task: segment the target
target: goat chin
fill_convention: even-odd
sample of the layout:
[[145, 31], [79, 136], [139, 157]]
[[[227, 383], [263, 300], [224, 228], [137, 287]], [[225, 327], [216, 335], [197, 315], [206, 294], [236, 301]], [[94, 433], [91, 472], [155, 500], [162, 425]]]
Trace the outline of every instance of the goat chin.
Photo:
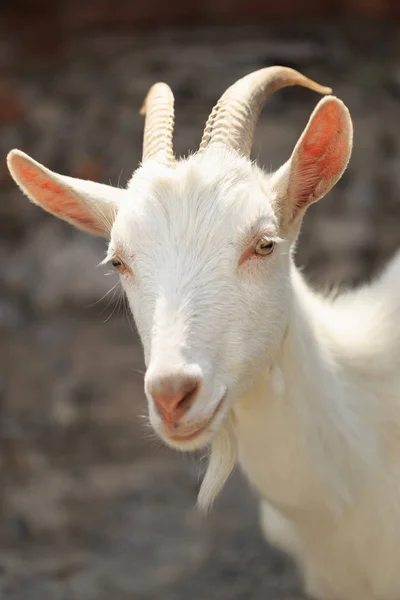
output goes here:
[[238, 449], [233, 427], [233, 419], [232, 414], [229, 414], [226, 420], [220, 427], [211, 444], [209, 461], [205, 475], [201, 485], [198, 497], [197, 504], [199, 508], [203, 513], [207, 513], [211, 508], [214, 501], [234, 469], [237, 459]]

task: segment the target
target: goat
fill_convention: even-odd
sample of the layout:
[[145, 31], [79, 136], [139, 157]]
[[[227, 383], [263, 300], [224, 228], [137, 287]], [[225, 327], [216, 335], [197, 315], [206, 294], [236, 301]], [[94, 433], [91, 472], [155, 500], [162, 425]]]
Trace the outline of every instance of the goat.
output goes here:
[[[340, 178], [350, 159], [353, 133], [349, 109], [326, 88], [287, 67], [268, 67], [240, 79], [224, 93], [208, 119], [198, 152], [176, 161], [173, 150], [174, 100], [170, 88], [162, 82], [152, 86], [141, 111], [146, 115], [142, 162], [124, 190], [56, 174], [16, 149], [8, 154], [8, 168], [24, 194], [45, 210], [83, 230], [110, 240], [106, 258], [118, 272], [141, 338], [146, 365], [145, 388], [151, 425], [166, 444], [183, 452], [210, 447], [210, 462], [199, 493], [199, 506], [208, 509], [237, 462], [260, 497], [260, 524], [270, 542], [294, 557], [303, 572], [306, 591], [319, 600], [398, 600], [400, 596], [400, 349], [400, 255], [372, 283], [330, 298], [312, 291], [294, 263], [294, 247], [306, 208], [324, 196]], [[282, 87], [298, 84], [325, 95], [318, 103], [289, 160], [272, 175], [250, 161], [253, 134], [259, 114], [268, 96]]]

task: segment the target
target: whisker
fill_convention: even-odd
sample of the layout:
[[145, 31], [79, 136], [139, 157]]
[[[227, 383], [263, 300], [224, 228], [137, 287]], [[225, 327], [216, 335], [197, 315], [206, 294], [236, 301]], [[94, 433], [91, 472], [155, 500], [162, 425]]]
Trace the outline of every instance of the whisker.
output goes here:
[[[118, 293], [118, 289], [116, 289], [115, 290], [116, 286], [114, 286], [114, 293], [107, 304], [101, 312], [102, 315], [108, 308], [115, 299], [116, 294]], [[115, 311], [115, 306], [114, 309]]]
[[96, 305], [106, 298], [118, 285], [119, 283], [119, 281], [108, 291], [98, 300], [89, 305], [89, 307], [92, 307]]
[[116, 293], [120, 292], [120, 294], [117, 299], [117, 301], [115, 304], [114, 308], [111, 313], [104, 322], [107, 322], [117, 311], [117, 314], [121, 307], [121, 293], [122, 291], [120, 286], [116, 291]]
[[123, 172], [123, 168], [122, 168], [119, 174], [117, 184], [118, 189], [120, 186], [120, 179], [122, 175]]

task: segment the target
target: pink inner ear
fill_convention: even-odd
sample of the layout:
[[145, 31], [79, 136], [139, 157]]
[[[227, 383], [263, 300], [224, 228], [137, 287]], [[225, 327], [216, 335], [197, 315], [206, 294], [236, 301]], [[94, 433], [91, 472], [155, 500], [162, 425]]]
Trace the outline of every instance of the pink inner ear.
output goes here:
[[18, 157], [13, 162], [22, 184], [26, 189], [43, 208], [61, 218], [70, 221], [75, 224], [89, 230], [101, 233], [102, 229], [87, 210], [84, 204], [78, 200], [72, 192], [65, 186], [55, 181], [38, 169]]
[[340, 176], [347, 163], [348, 157], [347, 133], [346, 128], [345, 116], [341, 107], [338, 103], [333, 101], [325, 103], [313, 118], [302, 139], [297, 152], [296, 167], [293, 184], [297, 211], [323, 196], [332, 186]]

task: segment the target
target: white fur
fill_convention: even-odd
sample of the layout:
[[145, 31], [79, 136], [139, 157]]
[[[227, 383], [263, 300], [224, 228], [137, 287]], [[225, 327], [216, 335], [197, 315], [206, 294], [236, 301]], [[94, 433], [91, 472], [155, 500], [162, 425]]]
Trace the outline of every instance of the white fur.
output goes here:
[[[209, 506], [238, 460], [248, 479], [261, 498], [262, 527], [272, 542], [293, 555], [303, 569], [307, 591], [321, 600], [399, 600], [400, 589], [400, 257], [396, 257], [383, 274], [370, 284], [335, 298], [324, 298], [310, 289], [292, 261], [292, 250], [300, 224], [281, 227], [291, 163], [270, 177], [246, 159], [222, 146], [211, 145], [205, 152], [166, 168], [149, 160], [134, 173], [122, 201], [115, 199], [116, 213], [108, 254], [121, 257], [130, 270], [121, 277], [142, 341], [147, 369], [145, 385], [152, 425], [165, 442], [181, 451], [211, 446], [210, 464], [198, 499], [202, 508]], [[183, 420], [183, 426], [207, 421], [224, 399], [213, 420], [201, 435], [187, 442], [173, 440], [166, 432], [147, 388], [149, 374], [178, 372], [184, 368], [193, 370], [202, 382], [198, 396]], [[264, 259], [253, 258], [241, 265], [239, 260], [257, 229], [265, 230], [276, 243], [275, 252]], [[310, 168], [302, 177], [308, 187], [316, 173]], [[334, 181], [318, 185], [318, 197], [329, 189]], [[35, 192], [24, 179], [24, 190], [40, 203]]]

